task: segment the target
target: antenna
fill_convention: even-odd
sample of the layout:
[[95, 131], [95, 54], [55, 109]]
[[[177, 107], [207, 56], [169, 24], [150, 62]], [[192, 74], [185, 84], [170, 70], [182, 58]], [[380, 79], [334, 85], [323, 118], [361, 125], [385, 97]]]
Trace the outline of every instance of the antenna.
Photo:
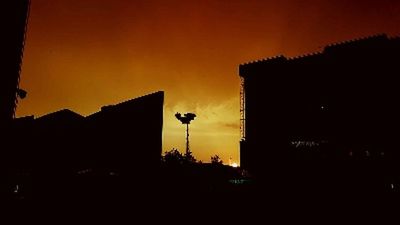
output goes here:
[[190, 152], [189, 143], [189, 126], [190, 122], [197, 116], [193, 113], [186, 113], [183, 117], [180, 113], [176, 113], [175, 116], [182, 124], [186, 124], [186, 156], [189, 156]]

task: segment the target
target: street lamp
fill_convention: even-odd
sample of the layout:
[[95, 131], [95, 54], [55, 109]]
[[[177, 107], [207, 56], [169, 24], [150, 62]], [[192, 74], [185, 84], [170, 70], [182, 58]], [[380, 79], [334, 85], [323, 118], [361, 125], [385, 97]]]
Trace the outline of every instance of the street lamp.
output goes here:
[[176, 113], [175, 116], [182, 124], [186, 124], [186, 156], [189, 156], [190, 151], [189, 146], [189, 126], [190, 122], [197, 116], [193, 113], [186, 113], [183, 117], [180, 113]]

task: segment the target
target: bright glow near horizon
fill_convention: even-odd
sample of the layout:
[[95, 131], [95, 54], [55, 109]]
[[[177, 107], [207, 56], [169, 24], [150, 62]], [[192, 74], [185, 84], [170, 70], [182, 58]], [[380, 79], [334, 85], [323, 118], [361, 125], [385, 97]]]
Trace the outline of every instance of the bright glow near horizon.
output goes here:
[[176, 112], [194, 112], [198, 116], [191, 126], [190, 146], [196, 159], [209, 162], [212, 155], [218, 154], [225, 163], [231, 159], [239, 164], [239, 87], [238, 64], [280, 54], [291, 56], [315, 51], [327, 44], [378, 33], [400, 34], [400, 0], [367, 1], [343, 0], [311, 0], [307, 1], [287, 0], [276, 1], [268, 0], [122, 0], [33, 0], [31, 9], [24, 55], [20, 87], [28, 91], [27, 99], [21, 100], [17, 109], [17, 116], [33, 115], [38, 116], [66, 108], [86, 116], [99, 110], [101, 106], [120, 102], [160, 90], [165, 90], [165, 110], [164, 114], [163, 151], [168, 151], [174, 148], [185, 151], [185, 127], [173, 117]]

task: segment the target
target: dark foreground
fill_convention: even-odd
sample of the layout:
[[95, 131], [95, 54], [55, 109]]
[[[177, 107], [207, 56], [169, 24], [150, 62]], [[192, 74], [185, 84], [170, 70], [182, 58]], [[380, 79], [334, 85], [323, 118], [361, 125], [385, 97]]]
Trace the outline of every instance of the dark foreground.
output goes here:
[[[389, 214], [396, 211], [399, 198], [399, 192], [397, 184], [390, 184], [387, 189], [362, 188], [361, 184], [368, 185], [359, 181], [357, 188], [355, 182], [337, 183], [340, 179], [331, 177], [328, 179], [297, 175], [289, 179], [270, 176], [258, 179], [246, 175], [239, 169], [218, 165], [198, 165], [184, 168], [161, 168], [155, 174], [145, 176], [139, 173], [135, 176], [127, 176], [110, 172], [106, 173], [84, 171], [73, 176], [35, 177], [27, 175], [13, 178], [2, 184], [4, 204], [18, 215], [17, 219], [45, 219], [53, 216], [63, 221], [71, 219], [75, 223], [83, 222], [78, 219], [84, 217], [93, 223], [107, 218], [111, 220], [113, 224], [123, 224], [145, 220], [149, 223], [155, 221], [192, 223], [196, 221], [210, 222], [216, 220], [223, 222], [240, 220], [250, 222], [262, 218], [266, 221], [277, 219], [281, 221], [304, 218], [311, 219], [322, 216], [328, 221], [337, 218], [359, 215], [376, 216], [381, 210]], [[11, 192], [3, 192], [11, 189], [4, 188], [6, 183], [11, 184], [18, 184], [18, 189], [13, 188]]]

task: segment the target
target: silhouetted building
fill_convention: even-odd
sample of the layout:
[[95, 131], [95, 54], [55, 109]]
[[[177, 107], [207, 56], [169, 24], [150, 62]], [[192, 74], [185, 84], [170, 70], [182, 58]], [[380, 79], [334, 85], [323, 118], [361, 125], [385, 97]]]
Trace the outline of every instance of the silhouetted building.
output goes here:
[[0, 18], [1, 36], [0, 69], [0, 129], [4, 128], [5, 123], [13, 118], [18, 94], [19, 92], [19, 83], [25, 38], [30, 2], [29, 0], [5, 0], [0, 3]]
[[19, 83], [25, 37], [30, 4], [30, 0], [5, 0], [0, 3], [0, 27], [1, 31], [0, 56], [0, 144], [0, 177], [4, 181], [0, 185], [0, 194], [7, 187], [7, 179], [3, 175], [8, 173], [8, 170], [24, 165], [22, 161], [13, 161], [18, 152], [17, 146], [22, 144], [12, 141], [12, 135], [14, 132], [11, 126], [11, 122], [14, 117], [15, 108], [18, 100], [17, 96], [23, 97], [27, 94], [23, 90], [19, 89]]
[[133, 177], [151, 177], [160, 165], [162, 145], [163, 107], [164, 95], [163, 91], [151, 94], [114, 105], [102, 107], [101, 111], [85, 117], [66, 109], [51, 113], [35, 119], [33, 116], [15, 119], [9, 133], [10, 138], [9, 142], [11, 147], [1, 150], [9, 152], [6, 160], [8, 173], [13, 176], [20, 173], [28, 174], [39, 189], [47, 185], [52, 186], [58, 183], [63, 189], [67, 182], [69, 185], [78, 184], [76, 178], [82, 175], [102, 177], [112, 176]]
[[19, 83], [25, 38], [30, 2], [29, 0], [5, 0], [0, 3], [0, 19], [1, 39], [0, 66], [0, 144], [0, 175], [6, 171], [12, 164], [12, 159], [16, 152], [16, 147], [19, 143], [11, 141], [12, 137], [11, 135], [12, 131], [11, 122], [14, 117], [14, 114], [17, 101], [17, 96], [23, 97], [26, 93], [22, 90], [19, 89]]
[[[398, 71], [400, 48], [400, 37], [388, 38], [385, 34], [326, 46], [321, 52], [292, 58], [280, 56], [240, 65], [239, 74], [242, 80], [242, 138], [240, 152], [241, 166], [254, 174], [273, 174], [288, 169], [295, 171], [300, 167], [312, 167], [313, 162], [322, 162], [347, 159], [389, 158], [398, 159], [397, 147], [399, 120], [399, 105]], [[308, 169], [315, 172], [318, 167]]]
[[100, 167], [109, 169], [119, 173], [141, 174], [146, 173], [151, 170], [160, 163], [162, 150], [163, 105], [164, 95], [163, 91], [148, 95], [114, 105], [106, 106], [102, 107], [100, 111], [85, 118], [86, 131], [88, 140], [85, 142], [90, 145], [85, 147], [92, 155], [96, 156], [96, 162]]
[[79, 152], [87, 151], [82, 146], [85, 142], [84, 137], [88, 135], [83, 132], [83, 127], [85, 118], [78, 114], [67, 109], [62, 110], [45, 115], [34, 120], [34, 126], [32, 130], [34, 139], [30, 142], [34, 143], [35, 148], [29, 150], [35, 152], [35, 163], [33, 168], [35, 174], [61, 176], [78, 170]]

